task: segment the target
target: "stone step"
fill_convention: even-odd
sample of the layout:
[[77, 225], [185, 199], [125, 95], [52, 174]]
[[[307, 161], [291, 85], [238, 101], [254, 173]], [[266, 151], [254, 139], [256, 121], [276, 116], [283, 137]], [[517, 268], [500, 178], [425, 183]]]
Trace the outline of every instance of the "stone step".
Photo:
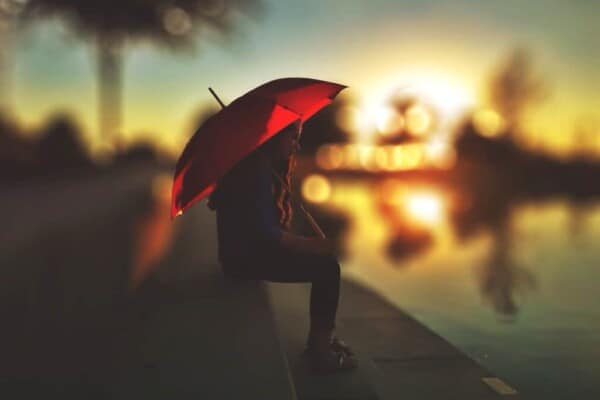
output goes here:
[[295, 399], [295, 392], [264, 284], [259, 281], [236, 281], [223, 277], [216, 256], [216, 230], [214, 216], [202, 203], [188, 211], [182, 219], [182, 225], [173, 241], [171, 252], [164, 258], [151, 278], [140, 287], [140, 310], [143, 318], [128, 339], [135, 349], [129, 360], [117, 375], [121, 377], [111, 397], [120, 398], [192, 398], [229, 399], [240, 398], [263, 399]]

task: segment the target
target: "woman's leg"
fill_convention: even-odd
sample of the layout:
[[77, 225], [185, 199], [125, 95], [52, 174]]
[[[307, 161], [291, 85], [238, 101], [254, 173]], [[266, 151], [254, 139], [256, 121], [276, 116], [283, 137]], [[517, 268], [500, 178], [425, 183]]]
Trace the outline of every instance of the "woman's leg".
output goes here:
[[284, 251], [266, 255], [244, 263], [242, 275], [246, 278], [279, 282], [311, 282], [310, 305], [310, 328], [307, 343], [307, 349], [312, 369], [316, 373], [328, 373], [356, 368], [357, 364], [356, 360], [342, 352], [332, 351], [332, 341], [339, 298], [340, 280], [340, 267], [336, 257], [331, 257], [301, 254]]
[[340, 285], [340, 265], [335, 257], [305, 254], [285, 251], [280, 251], [254, 258], [243, 265], [240, 272], [247, 279], [265, 280], [275, 282], [311, 282], [310, 303], [310, 329], [311, 333], [327, 331], [332, 333], [335, 328], [335, 320], [338, 306]]

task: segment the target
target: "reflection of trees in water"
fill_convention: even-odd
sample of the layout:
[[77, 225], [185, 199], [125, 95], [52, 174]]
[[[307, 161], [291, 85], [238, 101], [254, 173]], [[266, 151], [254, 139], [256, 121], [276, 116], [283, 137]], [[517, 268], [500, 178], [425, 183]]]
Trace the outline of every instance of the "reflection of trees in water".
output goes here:
[[493, 246], [488, 259], [481, 267], [479, 271], [480, 292], [492, 306], [497, 313], [501, 316], [508, 317], [508, 321], [512, 320], [518, 311], [518, 306], [516, 297], [519, 292], [529, 290], [535, 287], [535, 279], [531, 272], [515, 264], [511, 259], [511, 242], [510, 217], [506, 216], [508, 218], [499, 219], [497, 224], [490, 227], [493, 235]]
[[[481, 291], [500, 315], [514, 316], [519, 309], [514, 297], [518, 291], [533, 288], [535, 280], [531, 273], [515, 265], [510, 259], [510, 241], [514, 240], [508, 227], [511, 209], [526, 200], [533, 201], [559, 196], [563, 197], [573, 204], [591, 203], [598, 200], [598, 185], [590, 185], [600, 174], [600, 166], [595, 162], [579, 158], [564, 162], [519, 148], [512, 139], [513, 135], [509, 134], [499, 139], [484, 138], [477, 134], [472, 124], [467, 122], [461, 128], [461, 133], [456, 142], [458, 161], [451, 173], [451, 179], [462, 198], [457, 207], [452, 211], [451, 220], [457, 237], [464, 241], [483, 231], [491, 231], [494, 241], [492, 253], [480, 276]], [[578, 210], [572, 216], [570, 230], [574, 232], [579, 232], [582, 219]]]
[[432, 236], [427, 232], [420, 231], [418, 232], [412, 232], [407, 235], [405, 230], [397, 229], [391, 236], [385, 248], [385, 255], [394, 262], [394, 267], [402, 267], [408, 265], [402, 262], [411, 257], [417, 256], [430, 247], [433, 242]]
[[569, 206], [570, 206], [569, 213], [569, 218], [567, 227], [567, 231], [571, 239], [576, 244], [583, 240], [586, 228], [586, 220], [598, 203], [596, 199], [591, 199], [586, 198], [582, 199], [570, 199]]
[[480, 266], [478, 276], [481, 294], [491, 305], [498, 315], [512, 319], [518, 311], [518, 304], [516, 298], [519, 291], [532, 289], [535, 285], [535, 280], [532, 273], [515, 264], [511, 259], [512, 232], [510, 226], [512, 212], [519, 198], [510, 186], [507, 180], [497, 179], [481, 170], [479, 175], [469, 177], [465, 186], [461, 187], [461, 200], [457, 207], [453, 208], [450, 218], [456, 237], [463, 242], [475, 237], [483, 232], [490, 232], [493, 240], [491, 251], [486, 261]]
[[433, 243], [433, 236], [429, 230], [414, 225], [407, 221], [405, 216], [397, 210], [395, 205], [388, 203], [380, 195], [376, 201], [376, 206], [377, 210], [382, 216], [382, 220], [389, 225], [390, 236], [385, 248], [385, 254], [394, 264], [394, 266], [401, 267], [407, 264], [401, 262], [411, 257], [417, 256], [430, 247]]

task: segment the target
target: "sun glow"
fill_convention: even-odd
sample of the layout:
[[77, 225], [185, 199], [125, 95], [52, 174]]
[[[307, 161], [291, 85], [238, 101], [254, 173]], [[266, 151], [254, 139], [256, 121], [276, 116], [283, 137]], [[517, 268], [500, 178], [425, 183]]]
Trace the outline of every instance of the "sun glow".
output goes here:
[[[404, 98], [412, 98], [431, 106], [434, 112], [438, 113], [442, 123], [460, 118], [464, 112], [476, 105], [477, 97], [474, 87], [457, 76], [450, 75], [446, 72], [419, 67], [414, 69], [402, 71], [397, 74], [402, 78], [387, 77], [369, 89], [363, 99], [363, 105], [361, 109], [364, 115], [370, 116], [375, 123], [381, 125], [388, 121], [390, 117], [388, 102], [393, 99]], [[418, 110], [419, 124], [425, 123], [422, 113]]]
[[409, 216], [410, 216], [417, 221], [430, 225], [437, 223], [441, 220], [442, 212], [442, 202], [440, 197], [432, 193], [415, 193], [407, 196], [405, 203], [406, 210]]

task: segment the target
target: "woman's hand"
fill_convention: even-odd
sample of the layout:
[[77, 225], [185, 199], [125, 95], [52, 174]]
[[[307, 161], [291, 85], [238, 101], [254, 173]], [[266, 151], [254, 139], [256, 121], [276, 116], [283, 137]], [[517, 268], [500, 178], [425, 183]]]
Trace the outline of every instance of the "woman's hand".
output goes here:
[[331, 256], [336, 254], [336, 245], [334, 241], [328, 238], [314, 237], [309, 237], [297, 235], [290, 232], [284, 231], [281, 240], [281, 244], [285, 247], [292, 250], [314, 254]]
[[312, 238], [317, 242], [317, 250], [319, 254], [328, 255], [333, 255], [335, 254], [337, 249], [336, 244], [334, 241], [328, 238], [314, 237], [316, 238]]

